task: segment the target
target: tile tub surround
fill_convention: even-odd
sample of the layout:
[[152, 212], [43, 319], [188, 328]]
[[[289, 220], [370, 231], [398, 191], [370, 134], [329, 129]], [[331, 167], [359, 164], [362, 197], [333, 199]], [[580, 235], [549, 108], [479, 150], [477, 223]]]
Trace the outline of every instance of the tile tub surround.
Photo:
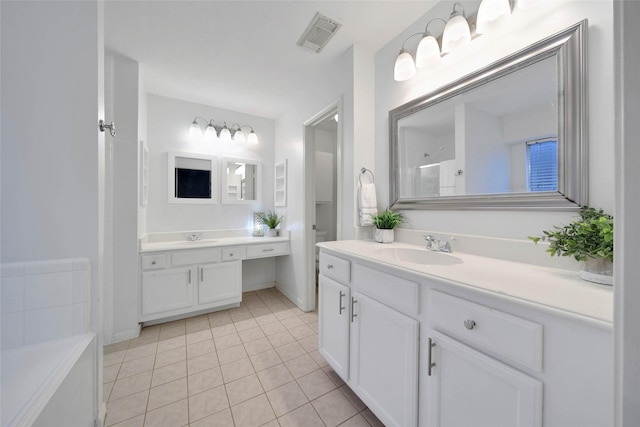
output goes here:
[[90, 262], [86, 259], [63, 259], [45, 261], [12, 263], [2, 264], [0, 285], [2, 305], [0, 309], [2, 325], [1, 346], [2, 350], [88, 333], [90, 316]]
[[318, 320], [316, 312], [304, 313], [274, 288], [244, 293], [241, 307], [144, 328], [139, 338], [107, 346], [104, 350], [104, 396], [107, 401], [107, 426], [261, 426], [383, 426], [380, 422], [338, 377], [318, 352]]

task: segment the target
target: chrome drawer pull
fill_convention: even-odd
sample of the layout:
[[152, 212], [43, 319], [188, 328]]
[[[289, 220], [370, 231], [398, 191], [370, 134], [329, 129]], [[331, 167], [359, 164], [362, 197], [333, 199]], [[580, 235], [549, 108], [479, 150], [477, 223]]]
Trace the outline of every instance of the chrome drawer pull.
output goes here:
[[475, 328], [476, 324], [476, 322], [472, 320], [468, 319], [464, 321], [464, 325], [468, 330], [472, 330]]
[[152, 265], [156, 265], [156, 261], [152, 261], [151, 264]]
[[432, 370], [436, 365], [432, 360], [432, 350], [436, 345], [430, 337], [428, 340], [428, 373], [427, 371], [428, 376], [432, 376]]
[[276, 250], [273, 248], [268, 248], [270, 249], [263, 249], [262, 252], [268, 252]]
[[341, 315], [343, 310], [346, 308], [343, 305], [343, 298], [347, 295], [341, 291], [340, 290], [339, 308], [339, 315]]

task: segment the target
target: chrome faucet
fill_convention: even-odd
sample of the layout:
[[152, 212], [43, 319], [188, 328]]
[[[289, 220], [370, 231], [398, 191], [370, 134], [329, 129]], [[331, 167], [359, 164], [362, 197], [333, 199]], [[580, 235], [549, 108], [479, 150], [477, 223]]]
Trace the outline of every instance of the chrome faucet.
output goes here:
[[188, 242], [189, 241], [199, 241], [201, 237], [201, 233], [191, 233], [185, 235]]
[[437, 245], [437, 241], [430, 235], [426, 235], [424, 236], [426, 243], [426, 249], [429, 250], [434, 251], [434, 245]]
[[452, 252], [451, 241], [453, 238], [450, 240], [439, 240], [430, 235], [426, 235], [424, 236], [426, 243], [426, 249], [432, 251], [450, 253]]

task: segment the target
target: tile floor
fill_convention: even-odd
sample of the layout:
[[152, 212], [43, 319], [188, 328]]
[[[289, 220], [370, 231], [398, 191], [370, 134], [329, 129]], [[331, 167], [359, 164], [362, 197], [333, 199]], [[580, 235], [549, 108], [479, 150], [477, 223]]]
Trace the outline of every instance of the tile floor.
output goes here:
[[106, 426], [194, 427], [215, 426], [298, 426], [302, 427], [325, 426], [384, 426], [339, 378], [318, 352], [318, 313], [304, 313], [274, 288], [244, 294], [241, 307], [144, 328], [139, 338], [107, 346], [104, 350], [104, 397], [107, 402]]

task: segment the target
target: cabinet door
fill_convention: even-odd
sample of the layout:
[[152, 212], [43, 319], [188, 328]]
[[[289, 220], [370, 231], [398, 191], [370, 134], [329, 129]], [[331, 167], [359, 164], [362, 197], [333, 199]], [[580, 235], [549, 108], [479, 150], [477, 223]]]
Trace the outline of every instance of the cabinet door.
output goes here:
[[142, 274], [142, 316], [153, 314], [173, 311], [188, 308], [193, 305], [193, 282], [195, 279], [191, 267], [184, 267], [180, 268], [176, 268], [144, 272]]
[[318, 305], [319, 327], [319, 352], [339, 376], [346, 382], [349, 378], [349, 338], [350, 288], [324, 276], [319, 275], [319, 298]]
[[353, 316], [351, 342], [351, 386], [358, 395], [386, 426], [416, 426], [418, 411], [418, 382], [419, 322], [357, 292], [352, 292]]
[[199, 282], [198, 289], [198, 305], [227, 304], [241, 301], [242, 288], [241, 269], [241, 261], [228, 262], [202, 265], [198, 267]]
[[[431, 376], [427, 378], [428, 383], [428, 408], [429, 426], [436, 427], [533, 427], [542, 425], [542, 383], [478, 351], [442, 334], [429, 329], [428, 334], [434, 345], [431, 349], [431, 359], [432, 363]], [[427, 344], [426, 353], [428, 358], [429, 349]], [[425, 376], [428, 363], [425, 363]]]

